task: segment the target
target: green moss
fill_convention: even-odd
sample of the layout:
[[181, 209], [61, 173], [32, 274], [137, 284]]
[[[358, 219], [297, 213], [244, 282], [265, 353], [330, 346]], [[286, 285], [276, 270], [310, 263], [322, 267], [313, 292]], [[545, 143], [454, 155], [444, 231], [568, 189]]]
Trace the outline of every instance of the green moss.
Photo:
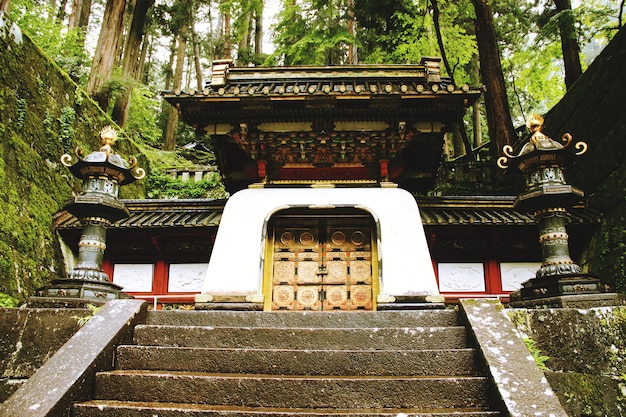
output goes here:
[[[99, 130], [113, 122], [83, 91], [26, 36], [20, 45], [0, 35], [0, 109], [0, 183], [0, 277], [0, 292], [16, 299], [24, 300], [34, 293], [35, 289], [60, 276], [64, 268], [58, 242], [51, 225], [53, 216], [81, 185], [59, 161], [61, 155], [79, 145], [87, 153], [100, 146]], [[141, 155], [141, 150], [121, 133], [115, 149], [124, 157], [137, 156], [142, 167], [149, 171], [151, 161]], [[144, 182], [137, 182], [130, 186], [122, 188], [125, 198], [140, 198], [146, 195]]]
[[0, 307], [5, 308], [17, 307], [19, 303], [19, 300], [6, 294], [0, 293]]
[[610, 378], [594, 375], [579, 373], [548, 373], [547, 376], [549, 382], [569, 416], [584, 416], [595, 417], [616, 416], [614, 417], [624, 416], [626, 411], [626, 404], [619, 394], [619, 388], [618, 381]]

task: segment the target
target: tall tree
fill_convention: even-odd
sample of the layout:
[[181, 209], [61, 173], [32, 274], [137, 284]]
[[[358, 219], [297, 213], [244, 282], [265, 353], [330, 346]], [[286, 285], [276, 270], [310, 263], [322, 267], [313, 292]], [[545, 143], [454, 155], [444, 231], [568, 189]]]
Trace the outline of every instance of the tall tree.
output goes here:
[[191, 36], [192, 43], [193, 49], [193, 58], [194, 67], [195, 71], [196, 89], [200, 91], [204, 88], [202, 84], [203, 78], [201, 61], [200, 50], [200, 46], [194, 23], [193, 15], [192, 14]]
[[257, 5], [255, 11], [255, 27], [254, 48], [255, 57], [260, 57], [263, 53], [263, 9], [264, 9], [262, 0], [261, 2], [257, 2]]
[[359, 64], [358, 53], [356, 38], [356, 22], [354, 10], [354, 0], [349, 0], [347, 5], [348, 9], [348, 32], [353, 38], [352, 42], [348, 45], [348, 64]]
[[559, 30], [561, 41], [561, 46], [563, 54], [563, 59], [565, 71], [565, 85], [568, 90], [582, 74], [582, 67], [580, 59], [580, 50], [577, 38], [573, 13], [572, 9], [571, 0], [553, 0], [556, 7]]
[[[178, 36], [178, 44], [176, 54], [176, 67], [174, 72], [173, 83], [174, 89], [180, 89], [182, 85], [184, 66], [187, 47], [187, 28], [183, 26]], [[174, 151], [176, 147], [176, 134], [178, 123], [178, 111], [175, 107], [170, 107], [168, 115], [166, 127], [164, 133], [164, 150], [169, 151]]]
[[266, 62], [272, 64], [279, 63], [287, 65], [299, 65], [303, 64], [316, 65], [338, 65], [347, 63], [348, 53], [348, 46], [353, 42], [354, 38], [348, 31], [348, 21], [347, 4], [345, 0], [309, 0], [298, 2], [287, 2], [280, 15], [275, 38], [276, 49], [274, 53]]
[[[182, 0], [177, 0], [173, 5], [171, 9], [171, 20], [169, 23], [169, 29], [177, 43], [176, 49], [172, 49], [172, 54], [175, 54], [175, 70], [174, 68], [170, 88], [176, 90], [181, 89], [184, 75], [185, 61], [187, 54], [188, 39], [192, 20], [192, 16], [195, 12], [196, 3]], [[175, 151], [176, 143], [176, 134], [178, 127], [178, 110], [173, 107], [169, 107], [166, 125], [164, 132], [164, 149], [168, 151]], [[170, 55], [170, 64], [174, 58]]]
[[[259, 0], [241, 0], [236, 2], [231, 3], [232, 35], [231, 34], [232, 41], [238, 43], [237, 52], [237, 65], [242, 66], [250, 64], [261, 64], [262, 26], [263, 2]], [[234, 7], [236, 3], [237, 7]]]
[[232, 56], [231, 31], [231, 11], [229, 3], [225, 0], [221, 0], [220, 5], [220, 20], [222, 24], [220, 28], [223, 39], [223, 49], [221, 58], [226, 59], [230, 59]]
[[57, 13], [57, 17], [56, 17], [58, 22], [63, 22], [66, 16], [66, 12], [67, 0], [61, 0], [60, 4], [59, 4]]
[[72, 0], [71, 6], [71, 10], [70, 14], [68, 18], [68, 28], [77, 27], [86, 28], [88, 24], [91, 8], [92, 0]]
[[443, 37], [442, 32], [440, 21], [440, 13], [439, 4], [437, 0], [429, 0], [432, 8], [433, 21], [438, 45], [441, 56], [443, 62], [447, 72], [453, 83], [455, 83], [454, 75], [454, 71], [451, 66], [446, 53], [446, 49], [444, 45]]
[[124, 86], [116, 99], [112, 114], [112, 118], [117, 122], [119, 126], [123, 127], [127, 118], [133, 84], [140, 76], [139, 69], [141, 65], [139, 59], [141, 55], [141, 45], [144, 38], [145, 31], [144, 29], [148, 12], [156, 0], [136, 0], [133, 11], [129, 32], [126, 38], [121, 71], [124, 82]]
[[106, 110], [108, 106], [109, 96], [108, 92], [103, 90], [104, 85], [110, 78], [113, 72], [116, 56], [116, 52], [120, 46], [124, 25], [124, 20], [126, 4], [126, 0], [107, 0], [101, 27], [86, 88], [87, 92], [99, 103], [102, 109]]
[[493, 157], [497, 156], [504, 145], [514, 144], [516, 136], [510, 113], [507, 94], [497, 41], [492, 11], [488, 0], [472, 0], [475, 11], [475, 31], [479, 54], [481, 79], [486, 88], [485, 97], [485, 105], [489, 134], [491, 138], [490, 152]]

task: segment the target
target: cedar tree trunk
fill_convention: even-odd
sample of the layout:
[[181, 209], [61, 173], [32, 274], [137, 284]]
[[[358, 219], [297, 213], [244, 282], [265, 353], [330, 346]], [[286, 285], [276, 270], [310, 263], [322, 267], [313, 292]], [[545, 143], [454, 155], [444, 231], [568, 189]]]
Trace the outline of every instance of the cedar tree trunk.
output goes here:
[[565, 72], [565, 79], [566, 89], [569, 89], [582, 74], [582, 68], [579, 54], [580, 50], [576, 35], [576, 30], [574, 24], [571, 2], [570, 0], [553, 0], [559, 15], [559, 28], [563, 57]]
[[[126, 40], [122, 62], [122, 77], [127, 80], [134, 81], [138, 79], [140, 63], [139, 60], [141, 49], [141, 44], [144, 37], [144, 29], [146, 18], [149, 8], [153, 5], [155, 0], [137, 0], [134, 9], [129, 33]], [[132, 85], [129, 82], [120, 93], [115, 103], [112, 114], [112, 118], [120, 127], [124, 126], [127, 118], [132, 90]]]
[[488, 0], [472, 0], [476, 14], [475, 27], [477, 43], [479, 52], [480, 70], [482, 81], [486, 88], [485, 97], [485, 107], [490, 138], [490, 151], [492, 156], [496, 158], [504, 145], [514, 143], [516, 137], [510, 113], [495, 31], [492, 13]]
[[[178, 89], [182, 87], [182, 82], [185, 58], [187, 46], [187, 39], [186, 41], [187, 32], [185, 28], [183, 28], [180, 33], [176, 57], [176, 68], [174, 74], [173, 85], [174, 89]], [[169, 111], [166, 128], [164, 134], [164, 150], [169, 151], [174, 151], [176, 146], [176, 134], [178, 122], [178, 111], [175, 107], [171, 107]]]
[[120, 43], [124, 25], [125, 0], [107, 0], [99, 37], [94, 55], [91, 71], [88, 79], [86, 88], [87, 92], [99, 102], [101, 108], [106, 111], [108, 106], [109, 94], [103, 91], [102, 88], [112, 75], [116, 54]]

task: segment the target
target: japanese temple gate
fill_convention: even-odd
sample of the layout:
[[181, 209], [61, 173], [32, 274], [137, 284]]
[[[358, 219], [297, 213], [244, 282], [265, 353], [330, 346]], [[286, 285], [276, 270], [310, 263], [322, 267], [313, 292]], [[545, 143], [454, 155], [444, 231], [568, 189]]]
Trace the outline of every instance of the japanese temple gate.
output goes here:
[[[379, 298], [384, 301], [394, 296], [418, 297], [425, 300], [439, 294], [417, 206], [413, 197], [406, 191], [395, 188], [298, 188], [294, 189], [251, 189], [239, 191], [230, 198], [225, 207], [202, 293], [215, 297], [244, 294], [250, 300], [263, 300], [266, 309], [294, 309], [311, 310], [334, 309], [374, 309]], [[204, 300], [200, 294], [196, 300]]]
[[[461, 170], [442, 170], [442, 148], [446, 135], [460, 123], [465, 112], [480, 96], [480, 89], [455, 85], [439, 73], [439, 59], [426, 57], [419, 65], [367, 65], [332, 67], [235, 68], [228, 62], [215, 62], [210, 80], [202, 91], [171, 91], [164, 94], [185, 122], [210, 139], [225, 187], [232, 197], [226, 200], [125, 200], [132, 216], [110, 226], [103, 269], [126, 293], [158, 303], [190, 303], [195, 297], [196, 308], [335, 310], [357, 310], [426, 307], [444, 295], [447, 303], [463, 297], [500, 297], [507, 301], [509, 293], [533, 276], [541, 262], [534, 216], [514, 208], [515, 196], [432, 196], [436, 179], [457, 177]], [[570, 251], [579, 257], [600, 221], [597, 211], [576, 208], [571, 214]], [[63, 209], [53, 221], [68, 255], [76, 251], [82, 224]], [[462, 166], [463, 175], [491, 182], [494, 174], [484, 174], [479, 163], [473, 168]], [[186, 176], [197, 179], [205, 173], [195, 171]]]
[[478, 98], [480, 90], [456, 85], [440, 75], [439, 58], [427, 58], [418, 65], [318, 67], [235, 68], [227, 61], [214, 62], [211, 81], [203, 91], [165, 93], [165, 98], [178, 109], [183, 120], [211, 138], [226, 187], [232, 194], [224, 209], [203, 289], [196, 299], [196, 303], [241, 300], [262, 304], [265, 310], [373, 310], [381, 303], [392, 303], [399, 299], [425, 303], [441, 300], [417, 205], [411, 193], [431, 187], [440, 161], [444, 135], [462, 121], [464, 110]]

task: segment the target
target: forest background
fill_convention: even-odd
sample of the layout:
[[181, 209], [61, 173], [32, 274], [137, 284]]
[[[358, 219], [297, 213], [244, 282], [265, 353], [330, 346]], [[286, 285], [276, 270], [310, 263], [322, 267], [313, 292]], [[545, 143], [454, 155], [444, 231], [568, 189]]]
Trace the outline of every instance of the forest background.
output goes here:
[[[571, 3], [567, 0], [404, 0], [394, 1], [350, 0], [194, 1], [171, 0], [0, 0], [0, 50], [5, 64], [0, 69], [0, 93], [0, 133], [3, 137], [0, 176], [5, 185], [0, 192], [0, 305], [14, 305], [62, 271], [61, 251], [50, 227], [50, 219], [73, 189], [65, 171], [56, 177], [58, 156], [90, 140], [79, 117], [90, 127], [114, 120], [122, 131], [117, 148], [123, 155], [145, 156], [150, 166], [148, 180], [142, 183], [142, 198], [226, 198], [217, 170], [199, 182], [176, 179], [168, 171], [216, 164], [209, 139], [178, 121], [177, 112], [161, 98], [160, 91], [206, 89], [213, 59], [232, 59], [235, 65], [340, 65], [418, 63], [422, 56], [441, 56], [444, 73], [458, 85], [486, 86], [482, 100], [468, 112], [462, 130], [448, 134], [443, 151], [450, 164], [478, 161], [493, 163], [503, 145], [515, 143], [525, 133], [524, 122], [531, 111], [543, 113], [555, 104], [623, 25], [624, 0], [591, 0]], [[598, 264], [616, 266], [608, 275], [623, 277], [623, 261], [614, 261], [610, 256], [623, 257], [623, 228], [618, 209], [615, 223], [607, 222], [605, 236], [610, 260]], [[20, 28], [55, 64], [37, 52], [39, 65], [16, 42], [4, 14]], [[18, 82], [14, 72], [24, 70], [22, 82]], [[99, 105], [109, 115], [95, 115]], [[87, 93], [96, 101], [83, 99]]]
[[[191, 128], [179, 122], [177, 112], [160, 98], [160, 91], [204, 90], [214, 59], [232, 59], [236, 66], [302, 65], [399, 64], [418, 63], [423, 56], [442, 56], [444, 72], [457, 85], [486, 86], [483, 98], [466, 117], [464, 129], [449, 136], [443, 151], [448, 159], [494, 159], [504, 144], [513, 144], [524, 131], [525, 121], [531, 112], [544, 113], [558, 101], [623, 24], [625, 0], [383, 0], [109, 0], [0, 0], [0, 8], [110, 115], [126, 135], [166, 158], [169, 151], [181, 155], [192, 164], [211, 165], [214, 161], [208, 137], [198, 137]], [[155, 169], [148, 179], [149, 197], [224, 197], [218, 174], [201, 184], [186, 186], [174, 183], [171, 177]], [[186, 152], [189, 143], [207, 151]]]

